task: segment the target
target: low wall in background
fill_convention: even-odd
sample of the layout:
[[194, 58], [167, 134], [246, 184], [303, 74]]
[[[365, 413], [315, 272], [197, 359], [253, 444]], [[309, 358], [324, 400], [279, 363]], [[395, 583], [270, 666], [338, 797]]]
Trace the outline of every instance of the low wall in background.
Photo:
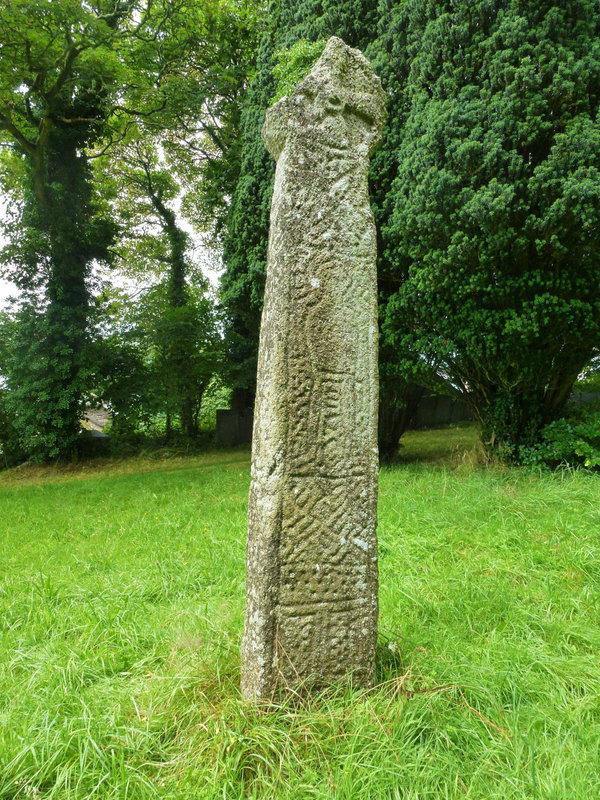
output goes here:
[[463, 401], [453, 397], [434, 395], [429, 395], [422, 398], [411, 423], [409, 429], [435, 428], [454, 423], [471, 420], [473, 416], [471, 409], [468, 404]]
[[[468, 405], [462, 401], [454, 398], [442, 396], [426, 396], [420, 403], [410, 426], [411, 429], [433, 428], [472, 419], [472, 413]], [[219, 409], [216, 413], [216, 441], [218, 446], [225, 447], [231, 447], [251, 443], [253, 415], [250, 411], [244, 413], [228, 409]]]
[[582, 407], [592, 402], [597, 403], [600, 399], [600, 392], [573, 392], [570, 398], [570, 403], [574, 404], [577, 407]]
[[251, 411], [241, 412], [229, 409], [218, 409], [216, 412], [216, 442], [218, 446], [225, 447], [231, 447], [250, 443], [252, 438], [253, 415]]
[[[409, 428], [415, 430], [440, 427], [473, 419], [472, 410], [466, 402], [453, 397], [437, 395], [426, 395], [420, 402]], [[217, 410], [216, 438], [218, 446], [229, 447], [251, 443], [252, 433], [252, 412], [248, 411], [244, 413], [227, 409]], [[591, 402], [600, 400], [600, 393], [594, 392], [574, 392], [569, 400], [578, 407], [586, 405]]]

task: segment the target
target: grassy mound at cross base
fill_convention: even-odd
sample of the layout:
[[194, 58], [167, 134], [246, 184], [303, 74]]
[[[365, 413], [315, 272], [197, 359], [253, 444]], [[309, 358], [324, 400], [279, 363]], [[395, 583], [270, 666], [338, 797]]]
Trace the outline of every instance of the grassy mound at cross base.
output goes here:
[[[378, 687], [368, 692], [339, 689], [302, 703], [293, 698], [270, 712], [245, 705], [239, 698], [239, 649], [243, 618], [245, 510], [249, 478], [248, 453], [236, 452], [156, 463], [143, 460], [66, 472], [23, 469], [0, 476], [0, 799], [64, 800], [110, 798], [328, 800], [439, 800], [443, 798], [553, 800], [597, 797], [600, 787], [600, 476], [581, 473], [533, 474], [511, 469], [467, 469], [461, 450], [474, 442], [469, 428], [410, 433], [401, 452], [403, 463], [382, 472], [380, 506], [381, 636]], [[427, 464], [414, 461], [419, 452], [427, 454]]]

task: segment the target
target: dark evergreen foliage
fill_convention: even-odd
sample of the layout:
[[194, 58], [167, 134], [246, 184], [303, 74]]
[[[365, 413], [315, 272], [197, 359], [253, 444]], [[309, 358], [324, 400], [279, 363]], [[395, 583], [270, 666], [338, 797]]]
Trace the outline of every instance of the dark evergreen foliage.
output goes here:
[[[263, 89], [249, 97], [243, 167], [231, 209], [230, 222], [223, 297], [230, 316], [230, 331], [242, 322], [247, 369], [239, 382], [251, 391], [264, 273], [272, 170], [259, 137], [272, 83], [273, 52], [302, 38], [313, 41], [335, 34], [366, 50], [388, 93], [388, 125], [371, 167], [372, 196], [379, 235], [381, 417], [391, 425], [402, 417], [393, 410], [406, 402], [407, 381], [416, 380], [465, 395], [482, 425], [484, 440], [511, 452], [536, 438], [541, 427], [560, 413], [574, 382], [600, 342], [600, 290], [598, 248], [600, 204], [598, 110], [600, 91], [599, 2], [582, 0], [565, 5], [543, 1], [483, 0], [474, 3], [449, 0], [316, 3], [312, 0], [292, 4], [283, 0], [273, 4], [273, 30], [268, 33], [255, 84]], [[394, 455], [396, 432], [380, 439], [383, 456]]]
[[426, 360], [469, 401], [482, 424], [484, 440], [510, 454], [535, 441], [542, 426], [560, 414], [576, 379], [600, 341], [600, 140], [598, 112], [600, 97], [600, 4], [595, 0], [579, 0], [565, 5], [546, 1], [410, 2], [383, 4], [378, 38], [370, 52], [386, 84], [390, 101], [389, 133], [373, 167], [384, 175], [383, 195], [377, 199], [382, 246], [380, 275], [391, 291], [383, 318], [383, 342], [400, 354], [411, 353]]
[[224, 239], [224, 256], [225, 272], [222, 279], [221, 294], [227, 321], [228, 360], [230, 365], [230, 380], [235, 391], [233, 400], [243, 406], [252, 405], [255, 388], [258, 339], [265, 275], [269, 217], [275, 163], [266, 150], [260, 136], [265, 114], [275, 95], [277, 87], [273, 74], [276, 52], [289, 47], [301, 39], [316, 41], [336, 34], [353, 46], [364, 47], [375, 29], [376, 7], [374, 0], [360, 0], [352, 3], [308, 0], [297, 3], [275, 0], [269, 6], [269, 22], [264, 32], [258, 54], [256, 74], [249, 91], [242, 119], [241, 162], [239, 179], [233, 196]]
[[252, 406], [256, 375], [258, 339], [265, 275], [269, 217], [274, 169], [274, 164], [260, 138], [265, 112], [275, 91], [275, 84], [272, 73], [275, 35], [270, 25], [263, 35], [258, 53], [257, 72], [249, 90], [241, 122], [241, 154], [240, 171], [227, 219], [223, 244], [223, 257], [226, 267], [221, 284], [221, 297], [226, 316], [226, 344], [230, 383], [234, 391], [234, 402], [243, 407]]

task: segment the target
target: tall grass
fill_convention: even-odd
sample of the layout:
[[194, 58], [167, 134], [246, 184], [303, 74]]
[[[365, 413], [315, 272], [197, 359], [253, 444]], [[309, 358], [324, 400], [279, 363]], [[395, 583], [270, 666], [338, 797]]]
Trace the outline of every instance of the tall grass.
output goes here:
[[403, 463], [381, 472], [380, 517], [381, 632], [377, 686], [368, 692], [342, 686], [306, 700], [289, 695], [277, 708], [253, 708], [239, 699], [239, 648], [243, 622], [245, 510], [249, 476], [247, 452], [238, 452], [160, 463], [140, 460], [72, 471], [18, 470], [0, 479], [0, 798], [57, 800], [163, 798], [167, 800], [260, 799], [413, 800], [459, 798], [518, 800], [592, 799], [600, 795], [600, 478], [583, 473], [533, 474], [517, 470], [468, 468], [462, 452], [474, 444], [468, 428], [410, 434], [402, 451]]

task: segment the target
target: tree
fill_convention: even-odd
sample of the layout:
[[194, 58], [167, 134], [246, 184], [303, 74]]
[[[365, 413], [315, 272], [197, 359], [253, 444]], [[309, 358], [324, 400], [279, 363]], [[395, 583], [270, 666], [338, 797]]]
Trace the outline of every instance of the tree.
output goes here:
[[213, 0], [202, 3], [202, 30], [196, 34], [203, 44], [190, 52], [184, 67], [189, 80], [182, 82], [176, 102], [172, 99], [173, 121], [161, 134], [161, 144], [169, 169], [184, 191], [181, 200], [181, 214], [197, 228], [203, 227], [220, 237], [240, 169], [241, 125], [242, 108], [255, 65], [259, 31], [260, 7], [252, 0]]
[[8, 373], [12, 347], [16, 332], [16, 322], [13, 315], [6, 312], [0, 312], [0, 468], [10, 466], [22, 460], [22, 453], [18, 441], [18, 437], [15, 426], [15, 418], [13, 410], [9, 403], [9, 394], [6, 384], [6, 377]]
[[[88, 294], [86, 280], [92, 259], [105, 257], [113, 234], [111, 223], [99, 215], [90, 182], [89, 168], [83, 150], [97, 139], [106, 94], [101, 87], [101, 78], [91, 78], [92, 61], [85, 39], [109, 40], [117, 18], [108, 18], [90, 31], [80, 11], [66, 4], [57, 4], [46, 14], [32, 3], [8, 3], [0, 13], [0, 39], [3, 55], [0, 79], [0, 125], [23, 163], [22, 172], [25, 180], [17, 222], [23, 229], [22, 237], [13, 236], [14, 246], [7, 251], [15, 270], [13, 277], [20, 287], [33, 293], [43, 287], [46, 304], [43, 319], [33, 313], [32, 296], [21, 321], [22, 331], [30, 334], [31, 353], [26, 352], [26, 340], [20, 338], [18, 370], [8, 375], [12, 401], [22, 406], [17, 421], [22, 447], [35, 458], [53, 455], [72, 448], [78, 434], [84, 360]], [[73, 81], [73, 74], [78, 60], [85, 60], [86, 79]], [[55, 29], [63, 25], [65, 34], [59, 38]]]
[[484, 440], [513, 449], [536, 437], [540, 427], [559, 413], [576, 378], [598, 343], [597, 253], [598, 231], [598, 6], [593, 0], [579, 0], [563, 10], [550, 2], [527, 4], [518, 0], [485, 0], [475, 3], [434, 0], [428, 3], [380, 1], [375, 12], [371, 4], [306, 2], [272, 4], [273, 17], [256, 80], [257, 94], [250, 96], [240, 181], [232, 202], [228, 235], [234, 243], [225, 251], [224, 302], [230, 313], [230, 332], [239, 326], [248, 366], [244, 383], [250, 389], [264, 271], [272, 169], [259, 138], [268, 95], [273, 95], [273, 52], [303, 37], [313, 41], [333, 33], [365, 49], [388, 93], [388, 125], [371, 167], [371, 190], [379, 238], [381, 420], [395, 428], [379, 440], [383, 455], [394, 453], [401, 420], [397, 404], [405, 404], [408, 380], [464, 394], [481, 422]]
[[269, 216], [274, 170], [274, 165], [260, 138], [265, 111], [274, 92], [274, 81], [272, 73], [272, 58], [274, 50], [274, 34], [270, 25], [263, 34], [258, 53], [256, 74], [250, 86], [241, 119], [240, 140], [240, 168], [223, 234], [223, 259], [225, 268], [221, 281], [221, 301], [224, 308], [226, 323], [226, 348], [229, 373], [228, 380], [233, 390], [232, 404], [240, 408], [252, 407], [255, 387], [260, 319], [264, 289]]
[[[210, 106], [201, 70], [213, 50], [215, 32], [223, 31], [215, 21], [227, 17], [226, 5], [236, 17], [235, 3], [153, 0], [99, 0], [90, 4], [64, 0], [11, 0], [0, 9], [0, 137], [23, 165], [23, 184], [14, 186], [20, 213], [13, 219], [11, 247], [7, 251], [14, 281], [30, 293], [31, 302], [42, 294], [43, 324], [37, 324], [36, 333], [43, 339], [29, 342], [32, 350], [24, 354], [21, 371], [9, 377], [12, 398], [28, 410], [18, 417], [23, 445], [32, 456], [42, 459], [70, 453], [77, 440], [87, 369], [90, 269], [94, 261], [109, 261], [116, 231], [105, 204], [95, 191], [88, 162], [124, 138], [135, 123], [155, 133], [162, 128], [223, 111], [226, 92]], [[194, 129], [194, 134], [218, 138], [224, 126], [217, 118]]]
[[86, 282], [93, 259], [106, 259], [115, 231], [109, 220], [101, 215], [94, 197], [86, 149], [93, 146], [105, 134], [104, 123], [115, 110], [117, 90], [128, 70], [116, 49], [131, 40], [133, 3], [104, 3], [85, 5], [64, 0], [50, 4], [20, 0], [6, 3], [0, 12], [0, 44], [3, 55], [0, 77], [0, 127], [16, 156], [24, 161], [25, 184], [18, 223], [25, 237], [9, 250], [16, 282], [25, 290], [43, 291], [45, 298], [44, 314], [29, 316], [34, 328], [22, 325], [29, 338], [21, 340], [20, 368], [9, 375], [11, 399], [22, 407], [17, 420], [24, 449], [34, 458], [47, 458], [70, 452], [77, 441], [85, 376], [85, 357], [89, 294]]
[[483, 440], [517, 456], [519, 447], [534, 443], [542, 426], [560, 414], [575, 381], [600, 340], [600, 133], [598, 116], [600, 97], [600, 19], [597, 1], [579, 0], [564, 5], [542, 0], [531, 4], [518, 0], [466, 2], [393, 3], [384, 0], [378, 38], [370, 52], [391, 96], [388, 139], [378, 156], [390, 178], [380, 222], [384, 279], [393, 286], [383, 319], [384, 338], [400, 353], [409, 352], [433, 365], [439, 377], [468, 400], [482, 426]]
[[[228, 320], [227, 339], [232, 367], [230, 379], [235, 388], [233, 401], [250, 407], [253, 401], [258, 340], [266, 264], [269, 216], [274, 170], [274, 164], [263, 145], [260, 134], [266, 110], [275, 97], [293, 88], [310, 70], [330, 35], [339, 35], [347, 44], [366, 50], [377, 33], [378, 6], [374, 0], [344, 2], [305, 0], [293, 6], [281, 0], [271, 3], [271, 23], [264, 33], [259, 53], [256, 76], [250, 90], [242, 119], [242, 158], [239, 182], [233, 195], [224, 242], [225, 271], [222, 278], [222, 297]], [[382, 335], [380, 339], [380, 406], [379, 447], [381, 460], [390, 460], [396, 455], [399, 439], [413, 415], [422, 392], [414, 383], [429, 367], [410, 353], [401, 358], [389, 337]], [[371, 193], [378, 230], [384, 222], [388, 211], [386, 197], [395, 174], [394, 137], [389, 125], [385, 130], [383, 143], [376, 153], [370, 173]], [[380, 317], [384, 318], [388, 299], [398, 286], [391, 280], [381, 258], [381, 246], [378, 264]]]
[[[168, 280], [163, 280], [130, 296], [126, 292], [109, 288], [99, 300], [96, 316], [97, 335], [94, 340], [94, 374], [90, 382], [96, 398], [108, 406], [112, 413], [111, 434], [117, 439], [131, 439], [153, 428], [164, 430], [168, 441], [176, 429], [173, 423], [178, 420], [178, 438], [192, 444], [199, 434], [199, 415], [204, 394], [211, 381], [221, 368], [222, 348], [213, 299], [206, 290], [204, 283], [196, 284], [192, 280], [186, 283], [186, 306], [172, 307]], [[185, 364], [178, 362], [185, 356]]]
[[[177, 415], [183, 436], [189, 440], [198, 435], [198, 415], [203, 392], [220, 363], [220, 343], [212, 299], [208, 293], [208, 282], [189, 256], [190, 237], [182, 227], [183, 222], [177, 210], [195, 187], [176, 181], [168, 165], [162, 143], [135, 134], [111, 153], [110, 159], [98, 161], [99, 181], [123, 232], [115, 251], [115, 268], [142, 283], [152, 285], [140, 294], [137, 304], [144, 312], [145, 322], [138, 316], [135, 326], [138, 332], [146, 328], [141, 337], [150, 346], [153, 375], [161, 384], [161, 390], [149, 393], [161, 396], [162, 409], [167, 416], [167, 437], [171, 435], [171, 421]], [[151, 312], [149, 303], [155, 305]]]
[[[189, 442], [197, 438], [199, 431], [199, 416], [204, 392], [220, 367], [221, 355], [221, 341], [217, 330], [213, 301], [202, 291], [194, 293], [189, 286], [186, 290], [187, 299], [185, 305], [173, 306], [170, 296], [171, 286], [166, 286], [167, 297], [163, 312], [154, 329], [157, 360], [157, 372], [164, 388], [165, 410], [169, 419], [175, 411], [179, 418], [181, 434]], [[153, 307], [156, 307], [156, 301], [152, 299]]]

